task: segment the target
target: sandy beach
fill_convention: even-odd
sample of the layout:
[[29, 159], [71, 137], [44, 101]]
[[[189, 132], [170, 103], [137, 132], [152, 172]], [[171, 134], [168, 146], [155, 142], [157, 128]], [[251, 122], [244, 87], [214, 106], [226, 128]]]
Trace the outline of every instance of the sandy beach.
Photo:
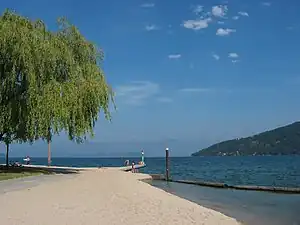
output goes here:
[[139, 180], [145, 178], [149, 178], [148, 175], [127, 173], [113, 169], [98, 169], [93, 171], [86, 171], [67, 179], [62, 179], [54, 180], [31, 187], [25, 187], [20, 190], [16, 190], [0, 193], [0, 202], [1, 206], [0, 215], [0, 224], [11, 225], [54, 225], [63, 225], [67, 224], [72, 225], [94, 225], [98, 224], [109, 225], [145, 224], [162, 225], [192, 224], [213, 225], [232, 225], [239, 224], [236, 220], [213, 210], [198, 205], [168, 193]]

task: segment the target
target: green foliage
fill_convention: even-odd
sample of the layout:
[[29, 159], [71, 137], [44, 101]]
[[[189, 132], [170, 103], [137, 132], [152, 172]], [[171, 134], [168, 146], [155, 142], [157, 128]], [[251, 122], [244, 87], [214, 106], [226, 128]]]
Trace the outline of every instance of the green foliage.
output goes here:
[[220, 143], [215, 144], [191, 155], [196, 156], [200, 156], [233, 155], [287, 155], [300, 154], [300, 121], [292, 124], [269, 131], [264, 132], [250, 137], [243, 138], [225, 141]]
[[58, 27], [55, 32], [48, 30], [46, 26], [41, 20], [34, 21], [6, 10], [0, 18], [0, 81], [1, 85], [0, 94], [0, 140], [7, 136], [19, 141], [32, 141], [41, 138], [51, 141], [51, 136], [65, 130], [71, 140], [80, 141], [86, 138], [88, 134], [93, 134], [93, 129], [98, 117], [99, 112], [103, 111], [106, 119], [110, 119], [109, 105], [113, 100], [113, 93], [111, 88], [106, 82], [103, 72], [100, 68], [100, 64], [103, 58], [103, 53], [94, 45], [85, 39], [76, 27], [70, 24], [64, 19], [58, 19]]

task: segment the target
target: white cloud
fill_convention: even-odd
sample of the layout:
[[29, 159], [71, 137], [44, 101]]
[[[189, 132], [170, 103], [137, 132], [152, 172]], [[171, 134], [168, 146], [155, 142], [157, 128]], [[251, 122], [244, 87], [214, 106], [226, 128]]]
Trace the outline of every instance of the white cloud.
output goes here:
[[216, 23], [221, 24], [225, 24], [225, 22], [223, 21], [219, 21]]
[[158, 100], [156, 101], [163, 103], [169, 103], [173, 102], [173, 99], [172, 99], [168, 97], [160, 97], [156, 99]]
[[145, 3], [141, 5], [141, 7], [146, 8], [150, 8], [155, 7], [155, 4], [153, 3]]
[[241, 11], [237, 13], [240, 14], [238, 15], [249, 17], [249, 14], [246, 12]]
[[169, 57], [167, 58], [172, 59], [177, 59], [181, 58], [181, 54], [171, 54], [167, 56]]
[[151, 25], [146, 25], [145, 29], [148, 31], [158, 30], [159, 28], [159, 27], [153, 24]]
[[233, 16], [232, 19], [234, 20], [238, 20], [239, 18], [239, 16]]
[[136, 105], [140, 105], [144, 103], [152, 97], [159, 93], [160, 89], [159, 85], [155, 83], [148, 81], [135, 81], [125, 85], [117, 86], [115, 90], [116, 94], [116, 98], [120, 98], [123, 101], [128, 104]]
[[264, 6], [268, 6], [267, 7], [271, 6], [271, 2], [264, 2], [260, 3]]
[[228, 7], [224, 5], [219, 5], [217, 6], [213, 6], [212, 9], [212, 14], [216, 17], [225, 17], [226, 13], [227, 15]]
[[198, 5], [194, 8], [193, 12], [198, 15], [203, 12], [204, 8], [202, 5]]
[[212, 57], [216, 60], [219, 60], [220, 58], [220, 56], [214, 53], [212, 53]]
[[240, 62], [239, 57], [240, 56], [236, 53], [229, 53], [228, 56], [231, 60], [231, 62], [235, 64], [236, 63]]
[[209, 22], [213, 21], [212, 20], [211, 18], [207, 18], [205, 19], [191, 20], [187, 20], [183, 22], [183, 26], [188, 29], [198, 30], [203, 29], [208, 27]]
[[238, 58], [240, 56], [236, 53], [229, 53], [228, 56], [230, 58]]
[[231, 34], [232, 33], [236, 32], [236, 30], [235, 29], [231, 29], [225, 28], [227, 29], [219, 28], [216, 33], [216, 35], [221, 36], [227, 36]]

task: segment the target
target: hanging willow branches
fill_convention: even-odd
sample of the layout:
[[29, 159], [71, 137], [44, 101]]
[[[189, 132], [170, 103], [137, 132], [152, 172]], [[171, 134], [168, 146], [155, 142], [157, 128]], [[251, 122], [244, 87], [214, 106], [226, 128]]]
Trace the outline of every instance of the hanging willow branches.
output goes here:
[[58, 20], [58, 26], [56, 31], [50, 31], [41, 20], [34, 21], [7, 10], [0, 18], [0, 120], [0, 140], [7, 135], [14, 136], [17, 141], [33, 141], [40, 138], [49, 140], [55, 134], [66, 131], [70, 139], [79, 141], [85, 138], [89, 134], [93, 134], [93, 128], [101, 110], [104, 114], [106, 119], [110, 119], [109, 107], [113, 100], [113, 91], [106, 82], [103, 72], [99, 67], [103, 57], [102, 52], [94, 45], [85, 39], [76, 27], [70, 24], [64, 19]]

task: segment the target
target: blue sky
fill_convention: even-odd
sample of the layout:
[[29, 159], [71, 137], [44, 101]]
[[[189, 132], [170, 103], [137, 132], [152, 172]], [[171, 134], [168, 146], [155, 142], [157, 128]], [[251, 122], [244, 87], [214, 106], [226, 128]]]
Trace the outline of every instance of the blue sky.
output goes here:
[[[300, 64], [300, 16], [297, 10], [300, 6], [299, 2], [295, 0], [285, 1], [281, 0], [263, 1], [252, 0], [206, 1], [162, 0], [158, 1], [130, 0], [122, 1], [66, 0], [62, 1], [54, 0], [1, 0], [0, 9], [10, 8], [33, 19], [41, 18], [52, 30], [55, 26], [56, 17], [65, 16], [89, 39], [103, 49], [105, 56], [103, 67], [108, 81], [116, 92], [117, 111], [113, 112], [113, 123], [108, 123], [101, 117], [95, 128], [96, 135], [92, 142], [98, 146], [102, 143], [140, 143], [129, 147], [114, 147], [116, 152], [134, 151], [141, 147], [146, 148], [151, 143], [159, 143], [163, 146], [173, 143], [177, 155], [186, 155], [198, 149], [225, 139], [245, 136], [292, 122], [299, 119], [300, 78], [299, 74]], [[58, 146], [72, 146], [63, 134], [53, 142]], [[76, 151], [66, 147], [68, 154], [82, 154], [81, 150]], [[194, 143], [191, 147], [182, 148], [183, 143]], [[151, 149], [147, 151], [156, 155], [160, 151]], [[63, 154], [57, 147], [57, 155]], [[101, 147], [95, 147], [95, 155]], [[105, 150], [109, 151], [110, 147], [106, 145]]]

